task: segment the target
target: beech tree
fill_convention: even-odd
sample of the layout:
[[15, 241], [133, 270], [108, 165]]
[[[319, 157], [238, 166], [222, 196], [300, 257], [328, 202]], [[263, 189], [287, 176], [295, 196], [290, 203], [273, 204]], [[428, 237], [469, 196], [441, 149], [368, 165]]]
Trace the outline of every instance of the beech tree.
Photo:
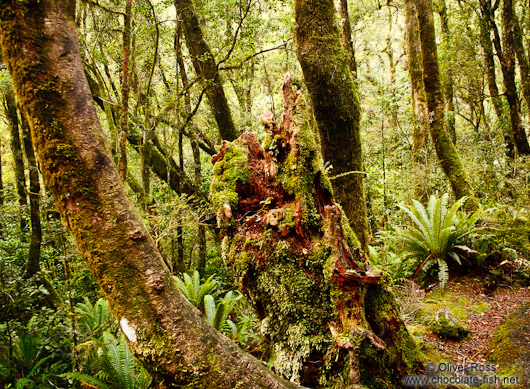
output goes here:
[[211, 388], [242, 387], [250, 388], [267, 387], [273, 388], [296, 387], [277, 377], [251, 356], [247, 355], [225, 337], [213, 329], [199, 313], [180, 293], [149, 234], [142, 224], [125, 192], [98, 121], [80, 58], [74, 18], [76, 1], [35, 0], [26, 2], [3, 2], [0, 6], [0, 42], [3, 57], [13, 78], [15, 91], [29, 125], [46, 185], [53, 194], [62, 217], [75, 239], [81, 252], [127, 337], [131, 350], [150, 372], [168, 387], [179, 387], [189, 384]]

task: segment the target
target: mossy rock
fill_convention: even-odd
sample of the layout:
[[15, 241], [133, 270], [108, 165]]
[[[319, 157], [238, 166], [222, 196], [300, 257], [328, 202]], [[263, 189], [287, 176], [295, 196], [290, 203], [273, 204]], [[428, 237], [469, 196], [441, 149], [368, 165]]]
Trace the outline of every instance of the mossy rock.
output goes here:
[[511, 314], [496, 332], [488, 346], [488, 360], [499, 365], [500, 369], [497, 375], [504, 377], [518, 377], [518, 383], [524, 387], [529, 387], [530, 381], [530, 322], [528, 319], [530, 316], [530, 302], [525, 302], [515, 312]]
[[460, 341], [466, 338], [470, 333], [469, 329], [456, 317], [447, 310], [442, 308], [438, 310], [430, 325], [430, 328], [432, 332], [442, 338]]

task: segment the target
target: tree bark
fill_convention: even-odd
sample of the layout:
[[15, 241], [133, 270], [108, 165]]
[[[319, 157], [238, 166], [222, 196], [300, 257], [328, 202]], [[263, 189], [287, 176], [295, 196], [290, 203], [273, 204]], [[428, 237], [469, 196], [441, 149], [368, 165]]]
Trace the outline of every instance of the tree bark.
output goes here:
[[426, 185], [427, 144], [429, 133], [429, 114], [425, 92], [423, 78], [421, 50], [421, 44], [419, 34], [419, 29], [414, 0], [405, 0], [405, 7], [407, 48], [408, 58], [408, 69], [411, 82], [411, 97], [415, 121], [413, 129], [413, 146], [412, 150], [413, 154], [414, 174], [414, 193], [416, 198], [423, 202], [427, 200], [429, 195]]
[[360, 133], [360, 107], [355, 87], [349, 70], [346, 64], [344, 51], [341, 44], [338, 28], [335, 19], [335, 9], [332, 0], [317, 1], [313, 0], [296, 0], [295, 7], [297, 54], [312, 103], [319, 133], [324, 160], [331, 165], [332, 183], [335, 197], [344, 209], [346, 215], [361, 244], [362, 249], [367, 252], [369, 240], [369, 230], [364, 189], [364, 173]]
[[75, 1], [30, 0], [23, 2], [3, 2], [0, 6], [0, 43], [22, 110], [28, 120], [46, 184], [54, 196], [62, 217], [76, 240], [79, 249], [99, 284], [126, 336], [133, 353], [157, 379], [163, 381], [166, 387], [198, 386], [213, 388], [241, 387], [256, 388], [260, 387], [277, 388], [294, 386], [276, 377], [258, 361], [244, 353], [225, 337], [214, 330], [178, 290], [151, 238], [127, 197], [98, 121], [80, 59], [74, 16]]
[[505, 94], [510, 110], [510, 118], [515, 146], [518, 153], [522, 155], [526, 155], [530, 154], [530, 146], [528, 142], [522, 120], [520, 104], [515, 81], [515, 58], [512, 11], [513, 11], [511, 0], [507, 0], [503, 2], [503, 37], [502, 48], [499, 33], [492, 14], [490, 19], [494, 34], [494, 45], [500, 61], [505, 89]]
[[264, 150], [257, 142], [256, 134], [246, 133], [230, 144], [225, 143], [214, 160], [214, 177], [211, 188], [212, 201], [223, 237], [224, 254], [234, 270], [242, 291], [248, 297], [262, 320], [262, 329], [273, 345], [276, 371], [296, 382], [315, 388], [325, 388], [342, 381], [345, 386], [362, 384], [366, 387], [400, 387], [400, 376], [413, 370], [418, 364], [417, 350], [399, 315], [395, 301], [382, 274], [372, 266], [359, 247], [359, 243], [339, 207], [334, 203], [331, 186], [321, 158], [309, 105], [301, 94], [294, 95], [289, 75], [284, 80], [284, 111], [279, 129], [270, 113], [263, 115], [262, 120], [269, 135]]
[[429, 120], [431, 137], [440, 163], [449, 181], [456, 199], [468, 196], [466, 207], [471, 210], [477, 209], [479, 205], [473, 190], [466, 170], [463, 165], [444, 125], [444, 103], [441, 86], [436, 43], [435, 35], [432, 0], [415, 0], [421, 45], [424, 83], [430, 117]]
[[341, 29], [341, 39], [344, 49], [346, 57], [346, 61], [351, 72], [353, 79], [357, 79], [357, 63], [356, 61], [351, 22], [349, 14], [348, 0], [338, 0], [338, 11]]
[[192, 0], [175, 0], [175, 5], [177, 12], [183, 23], [187, 45], [192, 58], [193, 65], [198, 75], [204, 80], [207, 96], [221, 135], [222, 139], [231, 141], [237, 138], [239, 133], [235, 126], [224, 90], [222, 80], [214, 57], [210, 47], [204, 37], [199, 20], [192, 2]]

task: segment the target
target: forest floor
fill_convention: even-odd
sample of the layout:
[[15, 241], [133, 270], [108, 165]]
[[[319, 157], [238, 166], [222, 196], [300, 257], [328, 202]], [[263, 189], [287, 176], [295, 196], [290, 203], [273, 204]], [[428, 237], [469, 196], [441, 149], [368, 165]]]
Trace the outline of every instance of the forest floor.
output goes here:
[[[496, 366], [495, 376], [518, 376], [518, 385], [499, 385], [495, 387], [530, 387], [530, 305], [530, 287], [512, 286], [502, 285], [491, 292], [481, 277], [462, 277], [450, 281], [445, 289], [433, 291], [417, 297], [416, 309], [409, 309], [411, 313], [408, 324], [412, 332], [420, 342], [427, 359], [441, 369], [441, 364], [446, 368], [450, 365], [457, 366], [470, 366], [474, 363], [485, 368]], [[429, 322], [441, 309], [446, 310], [469, 330], [470, 334], [461, 341], [444, 339], [432, 333], [429, 327]], [[409, 297], [415, 293], [410, 291], [405, 291]]]

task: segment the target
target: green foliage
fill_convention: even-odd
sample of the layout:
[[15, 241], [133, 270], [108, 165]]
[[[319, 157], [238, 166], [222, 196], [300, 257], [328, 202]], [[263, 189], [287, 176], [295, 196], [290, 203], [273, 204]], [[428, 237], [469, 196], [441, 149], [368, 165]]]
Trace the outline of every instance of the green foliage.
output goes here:
[[78, 326], [81, 332], [86, 336], [96, 336], [101, 335], [102, 331], [106, 329], [112, 322], [109, 308], [108, 301], [103, 298], [98, 299], [95, 304], [92, 304], [86, 296], [83, 303], [78, 303], [74, 310], [79, 316]]
[[464, 238], [475, 231], [475, 225], [483, 213], [481, 209], [475, 212], [468, 214], [458, 211], [468, 198], [464, 197], [454, 203], [451, 207], [447, 209], [448, 195], [444, 194], [441, 198], [431, 195], [426, 209], [419, 201], [413, 201], [413, 207], [400, 206], [412, 220], [413, 225], [406, 229], [395, 227], [396, 235], [394, 239], [403, 243], [404, 247], [401, 256], [401, 270], [403, 275], [426, 273], [433, 265], [438, 264], [438, 278], [442, 287], [445, 287], [449, 277], [449, 266], [452, 261], [462, 266], [463, 253], [473, 252], [464, 242]]
[[199, 272], [195, 271], [192, 277], [185, 273], [183, 275], [184, 280], [177, 276], [173, 276], [179, 288], [184, 295], [193, 305], [199, 309], [203, 309], [206, 295], [214, 294], [219, 284], [217, 280], [214, 279], [214, 275], [211, 276], [203, 282], [201, 282]]
[[237, 302], [242, 298], [241, 294], [234, 296], [233, 292], [231, 290], [216, 304], [212, 295], [206, 295], [204, 301], [205, 312], [208, 321], [213, 327], [219, 331], [223, 331], [228, 326], [234, 338], [237, 334], [237, 328], [234, 322], [228, 319], [229, 315]]

